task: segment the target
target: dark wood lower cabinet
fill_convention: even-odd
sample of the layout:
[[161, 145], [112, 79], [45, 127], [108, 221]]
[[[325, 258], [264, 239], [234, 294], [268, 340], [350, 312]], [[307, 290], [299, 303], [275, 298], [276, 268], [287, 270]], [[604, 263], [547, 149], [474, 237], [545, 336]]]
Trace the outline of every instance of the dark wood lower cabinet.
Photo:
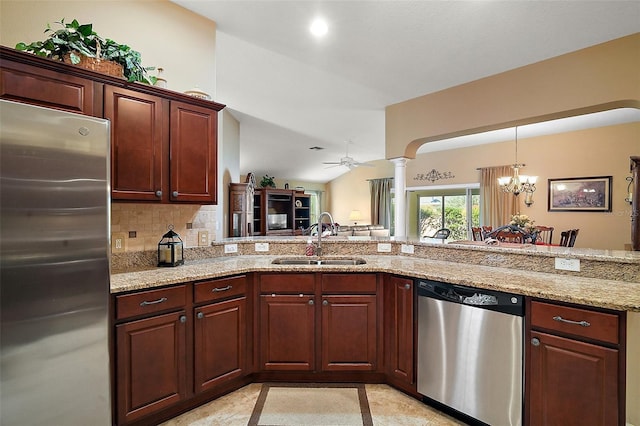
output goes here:
[[322, 371], [374, 371], [377, 367], [377, 299], [375, 295], [324, 295], [322, 299], [322, 322], [321, 333]]
[[262, 370], [281, 370], [312, 371], [315, 367], [315, 303], [313, 295], [276, 295], [262, 294], [260, 298], [260, 362]]
[[384, 292], [385, 320], [385, 359], [387, 375], [395, 384], [401, 385], [404, 390], [408, 384], [410, 390], [415, 392], [415, 376], [414, 372], [415, 358], [415, 329], [414, 325], [415, 299], [414, 293], [415, 289], [413, 279], [396, 276], [389, 276]]
[[619, 424], [618, 409], [619, 394], [618, 389], [619, 368], [618, 364], [619, 350], [538, 332], [531, 332], [532, 339], [537, 339], [537, 346], [531, 347], [531, 393], [529, 398], [530, 410], [530, 425], [580, 426], [585, 424], [606, 426]]
[[527, 360], [525, 382], [527, 390], [525, 404], [526, 424], [533, 426], [539, 425], [578, 426], [586, 425], [599, 426], [625, 425], [625, 374], [626, 316], [621, 312], [536, 300], [527, 299], [527, 327], [526, 356]]
[[130, 422], [177, 403], [186, 397], [187, 391], [186, 346], [186, 316], [184, 311], [180, 311], [116, 325], [117, 363], [117, 416], [119, 424]]
[[196, 308], [194, 324], [194, 380], [196, 393], [205, 391], [214, 387], [223, 382], [232, 380], [245, 374], [246, 370], [246, 297], [220, 302]]

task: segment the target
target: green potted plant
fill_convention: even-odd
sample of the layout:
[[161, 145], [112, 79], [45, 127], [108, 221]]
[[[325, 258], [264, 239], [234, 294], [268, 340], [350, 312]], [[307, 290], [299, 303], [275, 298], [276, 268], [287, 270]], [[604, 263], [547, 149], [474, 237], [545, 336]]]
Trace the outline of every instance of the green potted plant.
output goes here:
[[[49, 37], [43, 41], [38, 41], [27, 44], [23, 42], [18, 43], [15, 48], [39, 56], [58, 60], [84, 66], [85, 58], [95, 58], [98, 62], [105, 61], [117, 64], [122, 67], [122, 74], [130, 82], [136, 81], [151, 84], [155, 83], [155, 77], [148, 75], [148, 71], [153, 70], [155, 67], [143, 67], [140, 53], [126, 45], [120, 44], [110, 39], [103, 39], [94, 31], [91, 24], [81, 24], [75, 19], [67, 24], [63, 18], [57, 23], [63, 27], [54, 31], [48, 23], [44, 34], [50, 33]], [[91, 65], [86, 67], [100, 71]], [[117, 73], [106, 72], [113, 75]]]
[[266, 188], [276, 188], [275, 179], [274, 181], [275, 178], [268, 175], [264, 175], [261, 180], [260, 183], [261, 187]]

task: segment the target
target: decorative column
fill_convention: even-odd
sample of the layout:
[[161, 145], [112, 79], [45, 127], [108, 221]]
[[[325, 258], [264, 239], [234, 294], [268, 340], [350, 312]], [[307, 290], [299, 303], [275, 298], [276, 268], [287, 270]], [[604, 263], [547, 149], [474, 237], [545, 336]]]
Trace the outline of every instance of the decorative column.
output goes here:
[[394, 181], [395, 199], [395, 209], [394, 216], [395, 220], [394, 235], [397, 238], [404, 238], [407, 236], [406, 215], [406, 166], [408, 159], [403, 157], [399, 158], [390, 159], [395, 165]]
[[640, 251], [640, 157], [636, 156], [630, 157], [631, 162], [630, 166], [633, 180], [633, 185], [630, 193], [628, 194], [631, 202], [631, 228], [632, 250], [636, 251]]

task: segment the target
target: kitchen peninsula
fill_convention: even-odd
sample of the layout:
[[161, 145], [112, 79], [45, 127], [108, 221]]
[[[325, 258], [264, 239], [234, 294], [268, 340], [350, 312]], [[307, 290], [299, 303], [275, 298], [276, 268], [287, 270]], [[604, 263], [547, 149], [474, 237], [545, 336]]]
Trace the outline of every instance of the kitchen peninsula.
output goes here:
[[[500, 247], [401, 241], [385, 238], [364, 240], [330, 237], [323, 242], [327, 259], [350, 257], [366, 261], [362, 264], [346, 265], [291, 264], [273, 263], [276, 259], [304, 259], [305, 237], [257, 237], [227, 239], [205, 247], [189, 248], [185, 253], [186, 265], [175, 268], [154, 268], [154, 251], [112, 255], [112, 293], [114, 300], [117, 406], [118, 424], [137, 424], [169, 418], [255, 380], [385, 382], [418, 398], [415, 383], [415, 330], [416, 301], [414, 279], [427, 279], [524, 295], [530, 303], [569, 308], [588, 315], [616, 317], [619, 325], [612, 331], [614, 343], [560, 333], [571, 344], [587, 345], [615, 357], [617, 368], [606, 367], [617, 397], [607, 402], [609, 414], [637, 425], [638, 408], [632, 402], [639, 396], [640, 371], [635, 363], [640, 347], [640, 253], [536, 246]], [[173, 360], [162, 375], [148, 372], [149, 349]], [[555, 258], [578, 260], [580, 272], [555, 270]], [[535, 333], [541, 334], [526, 310], [525, 350], [529, 351], [529, 341]], [[533, 391], [525, 391], [525, 408], [542, 403]], [[347, 339], [346, 324], [360, 331]], [[147, 373], [162, 383], [143, 383]], [[295, 324], [284, 333], [279, 329]]]

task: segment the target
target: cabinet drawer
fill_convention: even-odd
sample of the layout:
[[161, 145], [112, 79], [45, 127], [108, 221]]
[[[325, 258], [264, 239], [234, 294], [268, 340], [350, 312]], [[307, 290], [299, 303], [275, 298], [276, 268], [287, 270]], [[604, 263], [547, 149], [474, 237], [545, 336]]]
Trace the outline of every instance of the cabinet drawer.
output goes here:
[[176, 308], [184, 307], [186, 303], [186, 285], [181, 285], [175, 287], [145, 291], [120, 296], [116, 296], [116, 320], [137, 316], [144, 315]]
[[371, 294], [375, 294], [377, 286], [376, 283], [376, 274], [324, 274], [322, 277], [322, 292], [325, 293], [350, 294], [358, 293]]
[[557, 305], [543, 302], [531, 301], [531, 324], [534, 328], [538, 327], [556, 331], [576, 336], [599, 340], [605, 342], [615, 344], [619, 344], [618, 335], [619, 319], [618, 315], [600, 312], [582, 308], [576, 308]]
[[275, 293], [279, 294], [288, 293], [306, 293], [304, 294], [314, 293], [315, 289], [315, 274], [265, 274], [260, 276], [260, 291], [263, 293]]
[[243, 276], [232, 277], [201, 282], [196, 283], [194, 287], [194, 302], [198, 303], [218, 300], [235, 296], [245, 294], [246, 290], [246, 275], [241, 275]]

